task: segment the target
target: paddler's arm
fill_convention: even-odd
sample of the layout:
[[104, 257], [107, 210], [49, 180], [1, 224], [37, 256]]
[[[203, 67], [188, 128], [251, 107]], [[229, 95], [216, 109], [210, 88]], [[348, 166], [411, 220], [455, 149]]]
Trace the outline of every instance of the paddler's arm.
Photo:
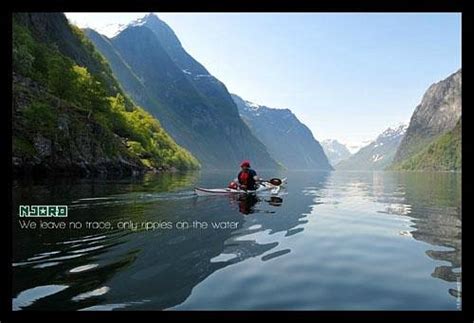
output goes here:
[[257, 182], [261, 182], [264, 180], [261, 178], [255, 173], [255, 175], [253, 177], [254, 181]]

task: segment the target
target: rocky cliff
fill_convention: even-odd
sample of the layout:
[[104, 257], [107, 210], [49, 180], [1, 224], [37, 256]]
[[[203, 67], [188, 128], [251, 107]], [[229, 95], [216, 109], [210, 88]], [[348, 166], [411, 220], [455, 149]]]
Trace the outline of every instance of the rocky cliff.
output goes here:
[[439, 136], [451, 131], [457, 124], [461, 116], [461, 108], [462, 104], [461, 99], [462, 73], [460, 69], [447, 78], [430, 86], [424, 95], [421, 102], [416, 108], [411, 118], [406, 134], [400, 144], [393, 161], [395, 166], [412, 157], [434, 141]]

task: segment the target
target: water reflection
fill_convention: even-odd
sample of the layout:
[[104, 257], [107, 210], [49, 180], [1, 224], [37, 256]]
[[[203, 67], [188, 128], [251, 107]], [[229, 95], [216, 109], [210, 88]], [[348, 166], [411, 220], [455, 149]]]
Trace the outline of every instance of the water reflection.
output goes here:
[[[382, 282], [363, 280], [367, 273], [379, 274], [372, 265], [388, 255], [384, 247], [401, 253], [392, 255], [394, 260], [407, 250], [392, 248], [391, 241], [426, 241], [426, 259], [434, 259], [432, 276], [448, 282], [461, 280], [460, 209], [460, 182], [452, 174], [442, 175], [383, 173], [293, 172], [288, 177], [287, 194], [282, 196], [250, 195], [211, 197], [195, 197], [193, 186], [218, 187], [228, 182], [229, 174], [209, 173], [176, 174], [115, 181], [81, 181], [16, 183], [13, 192], [14, 214], [19, 204], [70, 204], [69, 221], [111, 221], [114, 225], [120, 221], [190, 223], [208, 223], [207, 229], [107, 230], [58, 230], [47, 232], [34, 232], [19, 229], [17, 222], [13, 223], [14, 245], [13, 258], [13, 309], [62, 310], [153, 310], [173, 308], [188, 301], [200, 285], [209, 281], [214, 290], [223, 286], [223, 281], [212, 284], [215, 274], [230, 271], [235, 277], [235, 288], [241, 291], [249, 278], [231, 271], [255, 263], [299, 270], [299, 274], [278, 277], [288, 286], [312, 286], [301, 295], [295, 307], [333, 305], [344, 296], [335, 291], [349, 286], [361, 288], [360, 294], [368, 295], [367, 304], [379, 305], [371, 293], [394, 290], [392, 279]], [[287, 294], [276, 295], [271, 285], [265, 285], [255, 297], [269, 301], [296, 298], [293, 287]], [[406, 220], [408, 227], [395, 236], [374, 235], [379, 230], [390, 230], [399, 227], [391, 222], [394, 218]], [[385, 269], [392, 277], [401, 278], [399, 269], [414, 268], [402, 264], [394, 270]], [[362, 298], [350, 299], [350, 295], [339, 306], [356, 304]], [[196, 308], [205, 304], [208, 295], [204, 295]], [[259, 281], [264, 281], [268, 274], [260, 273]], [[212, 223], [221, 224], [228, 227], [213, 228]], [[353, 228], [362, 230], [355, 238]], [[450, 294], [458, 297], [458, 291], [453, 289]], [[321, 297], [317, 296], [318, 289], [325, 292]], [[227, 306], [239, 301], [231, 298]], [[373, 246], [373, 237], [381, 240]], [[386, 290], [379, 287], [386, 283]]]
[[[278, 196], [259, 196], [252, 194], [235, 194], [229, 196], [230, 201], [231, 205], [237, 205], [239, 212], [246, 215], [262, 211], [258, 208], [256, 208], [257, 204], [264, 202], [271, 206], [276, 207], [281, 206], [283, 202], [283, 198]], [[271, 211], [267, 210], [266, 213], [275, 213], [275, 211]]]
[[[130, 249], [116, 252], [124, 242], [123, 238], [126, 234], [122, 232], [117, 232], [113, 234], [90, 236], [79, 239], [53, 242], [45, 238], [39, 239], [42, 243], [31, 248], [35, 255], [23, 261], [13, 263], [14, 274], [13, 281], [13, 309], [50, 310], [58, 309], [58, 303], [61, 304], [61, 309], [68, 309], [72, 310], [81, 308], [90, 304], [100, 302], [104, 300], [102, 296], [108, 291], [108, 287], [103, 286], [110, 278], [133, 263], [139, 251], [138, 249]], [[44, 294], [38, 290], [38, 286], [64, 286], [64, 288], [56, 289]], [[101, 288], [104, 293], [100, 294], [91, 292]], [[48, 252], [43, 250], [53, 250]]]
[[406, 203], [412, 205], [412, 209], [410, 215], [413, 219], [414, 229], [411, 233], [415, 239], [426, 242], [433, 246], [443, 247], [443, 250], [429, 248], [425, 253], [432, 259], [446, 262], [447, 265], [440, 265], [435, 267], [432, 276], [448, 282], [461, 282], [461, 174], [438, 173], [440, 174], [432, 173], [418, 174], [420, 173], [409, 176], [402, 176], [398, 177], [404, 182]]
[[250, 214], [255, 212], [255, 206], [260, 200], [256, 195], [252, 194], [241, 194], [237, 195], [232, 195], [230, 196], [231, 204], [234, 204], [231, 202], [236, 202], [238, 205], [239, 212], [246, 215]]
[[12, 184], [12, 199], [14, 204], [20, 201], [28, 201], [33, 204], [45, 204], [45, 202], [57, 204], [71, 203], [73, 201], [92, 198], [96, 201], [102, 198], [107, 198], [113, 195], [118, 195], [130, 193], [139, 192], [144, 194], [151, 193], [174, 192], [183, 188], [193, 186], [201, 175], [197, 170], [192, 172], [183, 172], [156, 174], [152, 173], [148, 173], [138, 176], [118, 179], [82, 178], [67, 177], [39, 178], [25, 177], [14, 179]]
[[[415, 239], [426, 242], [432, 246], [442, 247], [444, 249], [427, 249], [426, 254], [434, 260], [444, 261], [450, 265], [435, 266], [432, 276], [448, 282], [456, 282], [461, 281], [461, 184], [461, 175], [448, 173], [393, 173], [385, 172], [383, 173], [374, 173], [374, 182], [379, 183], [378, 187], [383, 188], [382, 192], [374, 189], [374, 195], [379, 202], [387, 203], [385, 212], [402, 216], [410, 216], [413, 229], [409, 234]], [[399, 196], [390, 195], [384, 192], [400, 192]]]
[[[335, 189], [340, 195], [334, 198], [341, 198], [346, 194], [351, 198], [357, 197], [380, 203], [383, 207], [376, 212], [408, 218], [411, 224], [411, 230], [400, 231], [400, 235], [413, 237], [415, 239], [428, 243], [431, 247], [426, 250], [426, 255], [434, 260], [446, 262], [444, 264], [435, 266], [431, 276], [449, 282], [461, 282], [461, 174], [420, 172], [407, 173], [401, 172], [342, 172], [332, 179], [333, 188], [346, 186], [346, 191]], [[352, 202], [355, 208], [358, 204], [355, 199]], [[459, 293], [451, 293], [457, 297]]]
[[[272, 234], [283, 231], [289, 236], [302, 232], [312, 201], [311, 197], [306, 197], [302, 200], [283, 203], [283, 197], [249, 195], [207, 199], [194, 197], [191, 189], [199, 178], [203, 186], [212, 186], [217, 177], [192, 173], [167, 175], [149, 178], [103, 182], [90, 180], [29, 183], [17, 183], [14, 190], [14, 205], [41, 203], [63, 203], [71, 205], [68, 218], [78, 220], [106, 220], [115, 223], [126, 220], [141, 221], [203, 222], [208, 223], [237, 223], [236, 228], [198, 230], [194, 229], [184, 230], [99, 231], [75, 230], [55, 231], [37, 235], [18, 228], [17, 223], [13, 223], [15, 232], [13, 297], [15, 309], [65, 309], [69, 310], [88, 309], [166, 309], [181, 303], [188, 298], [193, 288], [214, 272], [252, 257], [261, 256], [263, 262], [290, 254], [290, 249], [271, 251], [281, 243], [277, 237], [272, 241], [262, 243], [251, 237], [251, 233]], [[42, 295], [31, 296], [39, 286], [67, 286], [50, 290]], [[314, 184], [328, 175], [312, 178]]]

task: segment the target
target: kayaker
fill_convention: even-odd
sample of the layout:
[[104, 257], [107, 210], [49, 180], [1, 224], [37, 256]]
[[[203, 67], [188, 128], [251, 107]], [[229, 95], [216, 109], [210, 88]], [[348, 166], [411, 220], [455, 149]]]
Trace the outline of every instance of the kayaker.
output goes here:
[[240, 164], [241, 170], [238, 174], [237, 178], [233, 181], [239, 183], [240, 188], [246, 190], [254, 190], [258, 187], [256, 183], [261, 180], [257, 175], [257, 174], [254, 170], [250, 168], [250, 162], [247, 160], [245, 160]]

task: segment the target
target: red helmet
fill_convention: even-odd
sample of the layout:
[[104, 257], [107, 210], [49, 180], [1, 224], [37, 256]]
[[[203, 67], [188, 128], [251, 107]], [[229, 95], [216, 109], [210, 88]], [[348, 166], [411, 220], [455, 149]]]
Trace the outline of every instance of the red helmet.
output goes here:
[[240, 167], [250, 167], [250, 161], [248, 160], [244, 160], [240, 165]]

